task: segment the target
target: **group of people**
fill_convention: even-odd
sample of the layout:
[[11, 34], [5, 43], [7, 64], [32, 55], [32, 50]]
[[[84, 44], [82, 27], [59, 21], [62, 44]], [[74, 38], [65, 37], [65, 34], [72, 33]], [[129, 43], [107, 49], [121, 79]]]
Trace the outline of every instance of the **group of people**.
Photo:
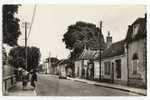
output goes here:
[[36, 71], [34, 70], [32, 70], [29, 72], [23, 69], [22, 72], [22, 86], [24, 91], [27, 86], [29, 81], [30, 81], [30, 84], [33, 88], [34, 90], [36, 86], [37, 76]]

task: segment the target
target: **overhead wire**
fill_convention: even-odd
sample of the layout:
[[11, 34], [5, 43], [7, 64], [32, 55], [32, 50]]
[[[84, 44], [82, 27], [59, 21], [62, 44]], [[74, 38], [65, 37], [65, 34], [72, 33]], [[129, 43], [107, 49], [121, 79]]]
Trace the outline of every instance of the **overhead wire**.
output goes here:
[[37, 6], [37, 4], [35, 4], [34, 7], [33, 13], [31, 21], [31, 25], [30, 26], [28, 36], [27, 38], [28, 40], [31, 33], [32, 28], [35, 17], [36, 10]]

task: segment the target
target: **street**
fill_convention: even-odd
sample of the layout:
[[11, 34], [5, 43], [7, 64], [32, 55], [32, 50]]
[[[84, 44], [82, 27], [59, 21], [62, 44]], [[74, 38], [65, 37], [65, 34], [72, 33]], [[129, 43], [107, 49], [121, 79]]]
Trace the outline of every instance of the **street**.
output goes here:
[[60, 79], [56, 76], [50, 75], [39, 74], [38, 77], [37, 87], [36, 92], [38, 96], [138, 96], [138, 94], [131, 93], [124, 91], [108, 88], [92, 85], [80, 82], [64, 79]]

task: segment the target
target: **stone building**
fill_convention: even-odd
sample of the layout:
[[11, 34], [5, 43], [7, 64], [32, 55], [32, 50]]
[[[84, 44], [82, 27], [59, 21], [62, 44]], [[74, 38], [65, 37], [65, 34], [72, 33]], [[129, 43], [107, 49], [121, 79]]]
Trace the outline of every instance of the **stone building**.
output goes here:
[[126, 39], [128, 49], [127, 53], [128, 52], [127, 62], [128, 66], [128, 71], [129, 85], [135, 86], [138, 87], [146, 87], [147, 79], [147, 54], [146, 50], [147, 50], [146, 44], [147, 46], [146, 35], [147, 31], [146, 30], [146, 16], [145, 14], [145, 18], [138, 18], [134, 21], [132, 25], [129, 25], [127, 34]]

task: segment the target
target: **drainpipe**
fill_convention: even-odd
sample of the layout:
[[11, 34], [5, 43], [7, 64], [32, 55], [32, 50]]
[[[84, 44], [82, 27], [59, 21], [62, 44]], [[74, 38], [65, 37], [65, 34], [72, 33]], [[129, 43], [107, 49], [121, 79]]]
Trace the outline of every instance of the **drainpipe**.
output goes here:
[[126, 48], [127, 48], [127, 86], [129, 86], [129, 60], [128, 62], [129, 58], [128, 60], [129, 55], [128, 57], [129, 54], [128, 53], [129, 53], [128, 42]]

